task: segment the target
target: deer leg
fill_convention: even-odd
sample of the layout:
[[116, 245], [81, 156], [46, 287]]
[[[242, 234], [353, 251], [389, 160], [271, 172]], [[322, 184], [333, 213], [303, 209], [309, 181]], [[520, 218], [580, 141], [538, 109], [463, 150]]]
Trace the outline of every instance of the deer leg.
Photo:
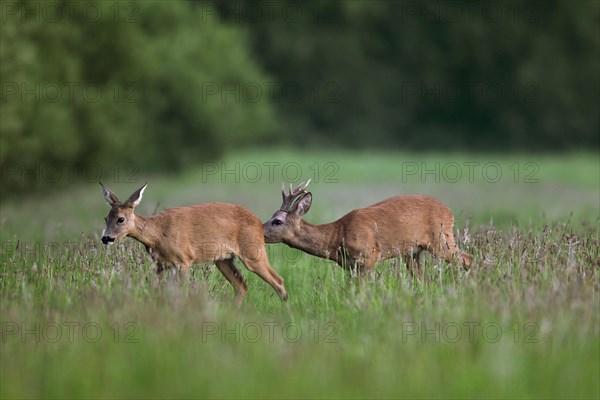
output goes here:
[[464, 269], [467, 271], [471, 269], [472, 261], [473, 259], [471, 255], [463, 251], [459, 251], [459, 252], [458, 256]]
[[156, 262], [156, 266], [155, 270], [157, 278], [158, 278], [158, 282], [163, 282], [172, 280], [172, 279], [176, 272], [174, 267], [168, 264], [169, 263], [160, 262]]
[[155, 262], [154, 265], [155, 269], [155, 273], [156, 279], [154, 280], [154, 284], [157, 285], [162, 284], [160, 283], [164, 282], [167, 269], [167, 266], [163, 263]]
[[160, 278], [165, 272], [168, 268], [166, 264], [157, 262], [155, 265], [155, 271], [158, 277]]
[[411, 276], [419, 278], [421, 274], [420, 256], [423, 249], [419, 248], [414, 252], [410, 253], [403, 256], [406, 266]]
[[349, 270], [351, 278], [356, 278], [363, 274], [366, 265], [372, 266], [372, 263], [370, 263], [365, 253], [354, 250], [355, 249], [351, 247], [346, 250], [345, 259], [345, 267]]
[[438, 247], [434, 247], [434, 251], [432, 252], [436, 257], [441, 258], [450, 263], [458, 260], [464, 269], [468, 271], [470, 269], [472, 262], [472, 256], [467, 253], [460, 250], [455, 242], [453, 233], [451, 227], [440, 234], [440, 242]]
[[245, 279], [239, 270], [235, 265], [233, 258], [222, 260], [215, 260], [215, 263], [220, 272], [221, 272], [230, 283], [233, 286], [235, 295], [234, 303], [237, 308], [239, 308], [247, 292], [247, 285]]
[[373, 264], [370, 265], [367, 263], [363, 264], [359, 264], [357, 268], [359, 276], [364, 277], [373, 276], [374, 272], [373, 271]]
[[358, 269], [361, 276], [365, 277], [368, 275], [373, 277], [373, 269], [377, 261], [379, 261], [381, 256], [381, 252], [375, 249], [365, 255], [359, 263]]
[[191, 264], [182, 264], [177, 266], [176, 270], [176, 274], [177, 280], [181, 283], [187, 282], [189, 279], [189, 271], [191, 267]]
[[288, 299], [288, 295], [284, 286], [283, 278], [268, 264], [266, 251], [264, 249], [258, 257], [246, 257], [239, 255], [240, 259], [248, 270], [256, 274], [273, 287], [273, 289], [277, 292], [281, 299], [285, 301]]
[[357, 278], [359, 275], [360, 264], [359, 263], [357, 260], [353, 260], [350, 264], [349, 266], [350, 276], [353, 278]]

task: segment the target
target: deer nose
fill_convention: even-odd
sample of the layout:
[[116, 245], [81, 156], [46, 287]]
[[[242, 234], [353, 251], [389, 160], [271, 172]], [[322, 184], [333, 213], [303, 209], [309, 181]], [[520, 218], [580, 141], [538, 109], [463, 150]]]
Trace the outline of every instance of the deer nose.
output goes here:
[[108, 237], [110, 236], [103, 236], [101, 239], [103, 244], [108, 244], [113, 242], [116, 240], [113, 238]]

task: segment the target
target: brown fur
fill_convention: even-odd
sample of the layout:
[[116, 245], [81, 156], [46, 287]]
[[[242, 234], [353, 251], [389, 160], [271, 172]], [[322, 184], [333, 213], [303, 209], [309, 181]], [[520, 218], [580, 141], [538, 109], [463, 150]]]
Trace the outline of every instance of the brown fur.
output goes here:
[[[282, 242], [316, 256], [333, 260], [343, 267], [350, 269], [370, 270], [376, 263], [386, 259], [402, 256], [411, 272], [420, 274], [419, 258], [422, 250], [429, 250], [435, 257], [449, 261], [458, 259], [465, 269], [469, 269], [473, 258], [468, 254], [459, 250], [454, 241], [453, 229], [454, 219], [450, 211], [444, 204], [429, 196], [415, 195], [396, 196], [365, 208], [355, 209], [334, 222], [321, 225], [314, 225], [300, 219], [309, 210], [313, 195], [302, 190], [296, 190], [288, 195], [284, 194], [284, 203], [295, 205], [290, 208], [284, 207], [276, 212], [271, 219], [264, 224], [266, 243]], [[291, 201], [290, 196], [298, 198], [296, 202]]]
[[[139, 216], [134, 213], [134, 208], [140, 200], [145, 186], [141, 188], [122, 204], [111, 191], [103, 186], [107, 200], [111, 206], [107, 221], [107, 226], [103, 233], [103, 238], [118, 240], [126, 236], [132, 237], [145, 245], [148, 252], [157, 265], [157, 273], [161, 273], [170, 266], [174, 266], [181, 274], [186, 275], [193, 264], [213, 262], [234, 288], [236, 305], [240, 305], [247, 291], [247, 283], [234, 263], [234, 257], [238, 256], [248, 270], [255, 273], [272, 286], [282, 299], [286, 300], [288, 296], [284, 286], [283, 280], [269, 264], [265, 248], [262, 224], [256, 215], [240, 205], [221, 203], [205, 203], [193, 206], [172, 208], [150, 217]], [[119, 224], [119, 218], [125, 219]]]

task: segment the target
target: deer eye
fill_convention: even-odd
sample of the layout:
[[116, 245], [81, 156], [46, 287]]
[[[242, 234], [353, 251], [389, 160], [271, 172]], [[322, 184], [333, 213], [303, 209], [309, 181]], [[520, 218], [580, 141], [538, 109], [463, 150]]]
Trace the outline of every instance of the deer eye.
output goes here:
[[124, 217], [120, 217], [117, 219], [117, 223], [121, 224], [122, 223], [126, 220], [125, 219]]
[[274, 225], [281, 225], [283, 222], [281, 220], [277, 219], [275, 220], [273, 220], [272, 223]]

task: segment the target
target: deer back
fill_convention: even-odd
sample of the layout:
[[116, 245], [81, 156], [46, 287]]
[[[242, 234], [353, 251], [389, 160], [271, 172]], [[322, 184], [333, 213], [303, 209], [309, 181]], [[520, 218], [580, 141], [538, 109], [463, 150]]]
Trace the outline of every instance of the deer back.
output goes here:
[[390, 198], [368, 207], [354, 210], [339, 220], [343, 227], [343, 235], [348, 243], [357, 242], [376, 244], [383, 249], [389, 249], [404, 245], [434, 243], [446, 229], [452, 229], [454, 219], [451, 212], [445, 205], [431, 197], [418, 195], [405, 195]]

